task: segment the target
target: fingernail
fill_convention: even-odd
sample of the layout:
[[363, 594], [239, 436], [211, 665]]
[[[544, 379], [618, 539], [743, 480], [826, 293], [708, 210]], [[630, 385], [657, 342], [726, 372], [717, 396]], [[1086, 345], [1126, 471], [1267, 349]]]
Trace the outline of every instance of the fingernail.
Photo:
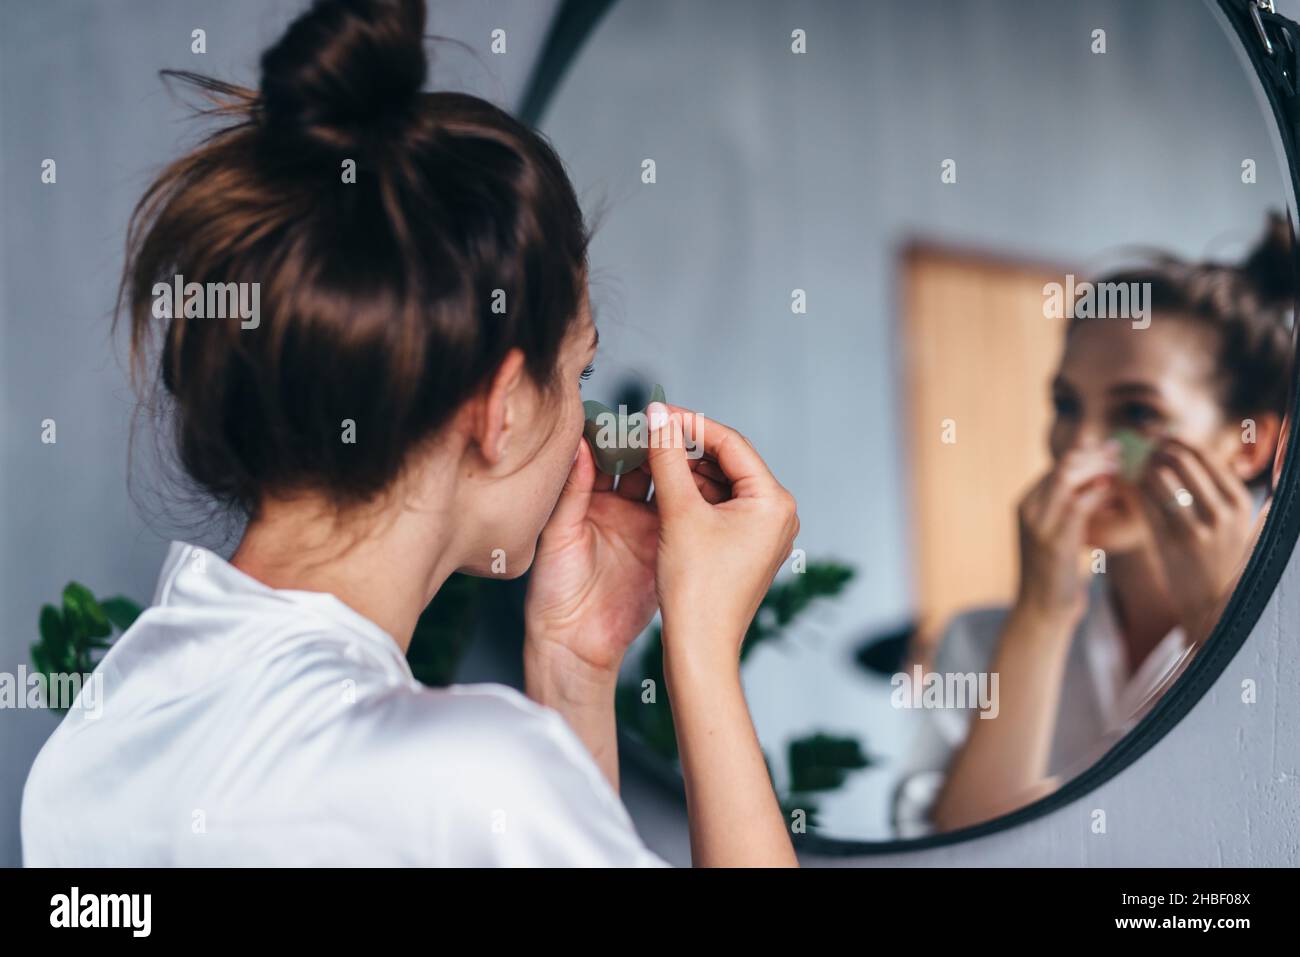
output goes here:
[[668, 409], [663, 403], [657, 402], [652, 402], [647, 406], [646, 411], [649, 418], [651, 428], [655, 430], [661, 429], [667, 424], [668, 418]]

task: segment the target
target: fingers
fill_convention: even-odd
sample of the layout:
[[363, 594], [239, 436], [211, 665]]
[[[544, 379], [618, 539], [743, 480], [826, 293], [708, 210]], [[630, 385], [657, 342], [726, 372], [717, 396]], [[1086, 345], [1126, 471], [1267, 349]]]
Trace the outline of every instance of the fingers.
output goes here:
[[[614, 477], [596, 469], [593, 490], [597, 492], [613, 491], [620, 496], [631, 501], [645, 502], [650, 493], [653, 480], [652, 469], [649, 456], [637, 468], [620, 476], [615, 484]], [[702, 456], [693, 459], [688, 456], [687, 461], [694, 483], [702, 498], [710, 504], [718, 504], [732, 498], [731, 484], [717, 463]]]
[[1157, 532], [1184, 536], [1242, 519], [1251, 509], [1250, 493], [1243, 482], [1222, 465], [1213, 461], [1198, 449], [1178, 439], [1168, 438], [1152, 454], [1138, 486], [1149, 521]]
[[1101, 494], [1094, 496], [1090, 494], [1085, 501], [1101, 502], [1110, 488], [1110, 481], [1117, 471], [1119, 463], [1117, 450], [1108, 446], [1098, 450], [1081, 450], [1066, 454], [1035, 491], [1037, 495], [1028, 503], [1030, 516], [1039, 525], [1045, 529], [1054, 529], [1070, 519], [1070, 513], [1081, 506], [1080, 495], [1084, 490], [1099, 486]]
[[560, 495], [553, 510], [548, 524], [560, 527], [572, 526], [582, 521], [586, 516], [595, 482], [596, 472], [593, 456], [585, 440], [580, 439], [575, 459]]
[[712, 505], [722, 503], [732, 498], [731, 487], [729, 483], [724, 484], [715, 481], [697, 471], [693, 473], [696, 486], [704, 500]]
[[[697, 489], [704, 501], [711, 505], [721, 504], [732, 498], [730, 484], [723, 485], [693, 472], [692, 476]], [[652, 492], [650, 499], [638, 498], [637, 501], [645, 501], [651, 507], [655, 507], [656, 499]], [[620, 481], [619, 492], [623, 489], [622, 481], [626, 481], [626, 477]], [[651, 482], [648, 473], [645, 481]]]
[[[779, 487], [752, 447], [739, 433], [682, 407], [667, 405], [667, 413], [677, 419], [681, 432], [657, 433], [654, 411], [647, 408], [654, 437], [648, 458], [637, 470], [620, 477], [618, 491], [630, 498], [643, 499], [652, 477], [655, 484], [655, 499], [664, 497], [654, 473], [658, 453], [666, 447], [681, 450], [699, 497], [709, 504], [720, 504], [737, 496], [733, 479], [714, 455], [724, 456], [741, 475], [748, 478], [748, 495], [765, 490], [765, 482], [769, 482], [772, 489]], [[700, 452], [694, 458], [683, 454], [687, 448]], [[694, 423], [694, 431], [688, 435], [693, 444], [687, 444], [687, 427]], [[758, 467], [746, 459], [747, 455], [758, 461]], [[711, 432], [717, 433], [706, 442], [703, 438]]]
[[1188, 521], [1199, 520], [1211, 525], [1215, 524], [1226, 502], [1213, 480], [1202, 465], [1189, 455], [1169, 449], [1161, 449], [1153, 452], [1139, 485], [1141, 490], [1157, 504]]
[[[688, 463], [691, 469], [696, 486], [705, 500], [711, 504], [718, 504], [732, 498], [731, 484], [725, 477], [717, 465], [706, 459], [692, 459], [688, 458]], [[651, 478], [649, 459], [638, 467], [638, 471], [644, 474], [648, 483]]]
[[1191, 509], [1180, 507], [1176, 497], [1178, 489], [1164, 484], [1168, 479], [1155, 476], [1156, 469], [1147, 469], [1138, 485], [1139, 492], [1138, 501], [1153, 534], [1159, 539], [1174, 540], [1190, 533], [1195, 527], [1195, 516]]
[[1199, 449], [1177, 438], [1169, 437], [1157, 452], [1162, 458], [1168, 456], [1175, 463], [1201, 476], [1203, 481], [1211, 484], [1223, 502], [1240, 507], [1251, 505], [1251, 494], [1245, 483], [1225, 465], [1212, 459]]
[[[708, 479], [713, 485], [729, 488], [730, 482], [715, 461], [703, 456], [691, 457], [689, 453], [687, 457], [689, 467], [697, 475], [697, 486], [702, 478]], [[637, 468], [648, 476], [651, 474], [648, 459]]]
[[[613, 490], [618, 495], [631, 501], [646, 502], [652, 486], [653, 481], [648, 458], [639, 468], [620, 476], [615, 490], [613, 477], [597, 472], [595, 491], [602, 492]], [[692, 478], [702, 498], [710, 504], [717, 504], [729, 500], [732, 496], [730, 483], [716, 480], [703, 469], [692, 469]]]
[[717, 421], [678, 406], [669, 406], [672, 412], [682, 418], [689, 418], [693, 426], [691, 437], [694, 446], [716, 463], [722, 474], [722, 478], [732, 484], [734, 493], [737, 497], [769, 493], [780, 486], [757, 452], [743, 435]]
[[719, 466], [710, 459], [700, 457], [692, 459], [688, 457], [692, 470], [720, 485], [726, 485], [730, 484], [725, 474]]
[[1063, 530], [1068, 534], [1073, 536], [1082, 535], [1084, 524], [1088, 518], [1104, 501], [1111, 492], [1111, 485], [1107, 482], [1093, 482], [1078, 491], [1074, 497], [1071, 506], [1067, 509], [1063, 518]]
[[624, 498], [634, 501], [645, 501], [651, 482], [651, 476], [639, 468], [622, 475], [619, 479], [617, 490], [617, 494]]
[[681, 414], [670, 414], [662, 403], [652, 403], [647, 410], [652, 439], [648, 459], [660, 507], [670, 509], [689, 506], [702, 500], [687, 462]]

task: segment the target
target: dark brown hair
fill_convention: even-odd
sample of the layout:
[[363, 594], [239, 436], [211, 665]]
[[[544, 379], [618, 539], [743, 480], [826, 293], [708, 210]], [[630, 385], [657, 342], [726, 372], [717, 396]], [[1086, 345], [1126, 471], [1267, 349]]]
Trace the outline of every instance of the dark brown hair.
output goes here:
[[[313, 488], [340, 505], [368, 501], [393, 483], [413, 449], [433, 436], [457, 408], [483, 386], [510, 349], [521, 348], [530, 375], [541, 385], [553, 383], [560, 344], [581, 306], [590, 234], [561, 161], [540, 135], [481, 98], [455, 93], [421, 93], [427, 70], [424, 0], [317, 0], [263, 57], [259, 92], [187, 73], [164, 73], [195, 85], [214, 103], [206, 113], [228, 120], [193, 151], [165, 168], [133, 213], [121, 299], [130, 316], [133, 373], [157, 372], [171, 405], [179, 462], [204, 492], [251, 515], [264, 495]], [[260, 324], [245, 329], [237, 319], [155, 318], [153, 288], [180, 274], [186, 283], [260, 283]], [[342, 441], [344, 419], [355, 422], [355, 444]], [[349, 163], [355, 163], [355, 182], [344, 182]]]
[[[1163, 253], [1147, 253], [1144, 263], [1100, 277], [1099, 283], [1150, 284], [1149, 308], [1154, 316], [1203, 322], [1218, 333], [1217, 377], [1222, 407], [1234, 419], [1271, 411], [1282, 417], [1288, 409], [1294, 350], [1292, 327], [1297, 288], [1291, 227], [1285, 216], [1270, 212], [1261, 238], [1240, 263], [1191, 262]], [[1074, 318], [1069, 328], [1090, 320]]]

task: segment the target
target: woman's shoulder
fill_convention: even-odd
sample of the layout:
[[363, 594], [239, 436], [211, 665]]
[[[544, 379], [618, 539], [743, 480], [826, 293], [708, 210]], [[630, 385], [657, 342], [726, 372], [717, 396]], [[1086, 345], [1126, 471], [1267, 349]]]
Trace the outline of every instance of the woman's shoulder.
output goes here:
[[577, 760], [583, 758], [585, 753], [563, 719], [554, 711], [536, 703], [514, 688], [497, 683], [475, 683], [432, 688], [412, 684], [403, 689], [393, 700], [393, 707], [407, 715], [422, 738], [443, 741], [477, 749], [482, 753], [543, 744], [568, 752], [571, 745], [577, 745], [581, 752], [570, 755]]
[[515, 777], [539, 770], [565, 768], [582, 778], [597, 791], [610, 790], [590, 755], [558, 713], [537, 703], [512, 687], [491, 682], [434, 688], [407, 686], [389, 700], [393, 713], [387, 718], [405, 722], [408, 742], [420, 750], [435, 752], [438, 763], [472, 768], [484, 774], [507, 773]]
[[357, 735], [355, 743], [368, 750], [372, 758], [386, 759], [396, 777], [437, 785], [433, 792], [496, 794], [525, 793], [556, 789], [566, 792], [567, 799], [621, 805], [586, 749], [559, 714], [505, 685], [484, 683], [431, 688], [416, 685], [398, 686], [359, 709], [351, 723], [354, 728], [368, 727], [370, 732]]

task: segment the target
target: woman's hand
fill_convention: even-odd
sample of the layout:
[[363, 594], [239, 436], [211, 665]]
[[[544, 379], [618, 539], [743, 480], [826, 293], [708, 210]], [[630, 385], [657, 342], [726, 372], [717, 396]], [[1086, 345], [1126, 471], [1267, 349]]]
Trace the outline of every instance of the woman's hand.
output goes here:
[[648, 625], [657, 607], [654, 582], [659, 520], [654, 507], [645, 502], [649, 478], [640, 471], [623, 476], [616, 491], [611, 477], [597, 472], [586, 440], [580, 442], [568, 480], [540, 537], [531, 572], [525, 607], [526, 633], [534, 652], [554, 653], [594, 676], [603, 672], [615, 677], [627, 647]]
[[1248, 553], [1253, 531], [1253, 501], [1249, 489], [1232, 471], [1181, 440], [1169, 436], [1152, 452], [1137, 488], [1165, 571], [1167, 586], [1185, 630], [1194, 642], [1208, 637], [1215, 614], [1235, 582]]
[[654, 579], [658, 520], [654, 509], [643, 501], [647, 484], [625, 476], [616, 492], [610, 477], [597, 474], [587, 441], [581, 439], [570, 474], [538, 542], [525, 602], [525, 691], [531, 699], [558, 710], [589, 750], [614, 789], [619, 788], [614, 702], [619, 667], [628, 646], [649, 622], [655, 611]]
[[1023, 498], [1018, 509], [1021, 568], [1017, 607], [1019, 611], [1054, 621], [1063, 619], [1076, 624], [1086, 609], [1086, 582], [1080, 573], [1079, 563], [1088, 518], [1113, 490], [1113, 478], [1119, 466], [1119, 446], [1109, 442], [1098, 449], [1078, 450], [1067, 453]]
[[660, 515], [656, 582], [663, 618], [664, 663], [685, 786], [693, 859], [697, 866], [789, 866], [798, 864], [740, 685], [739, 652], [745, 631], [778, 570], [790, 552], [799, 527], [794, 499], [773, 477], [757, 453], [737, 431], [693, 415], [690, 439], [703, 455], [688, 459], [682, 409], [655, 404], [649, 410], [654, 436], [649, 461]]
[[[645, 503], [651, 480], [648, 467], [622, 475], [616, 490], [612, 477], [596, 471], [590, 447], [581, 439], [568, 480], [541, 535], [531, 571], [525, 607], [525, 677], [528, 696], [559, 711], [591, 751], [609, 779], [617, 787], [617, 765], [613, 702], [619, 667], [629, 645], [648, 625], [657, 607], [655, 580], [659, 535], [659, 517], [655, 503]], [[730, 490], [702, 463], [694, 480], [701, 495], [712, 502], [726, 498]]]
[[[654, 478], [659, 514], [656, 586], [663, 617], [666, 656], [708, 670], [736, 670], [743, 636], [780, 567], [791, 552], [799, 524], [794, 497], [776, 481], [756, 451], [740, 433], [682, 408], [654, 405], [650, 411], [654, 436], [648, 464]], [[691, 420], [690, 441], [702, 454], [693, 460], [685, 454], [687, 416]], [[709, 494], [720, 488], [729, 488], [729, 497]]]

